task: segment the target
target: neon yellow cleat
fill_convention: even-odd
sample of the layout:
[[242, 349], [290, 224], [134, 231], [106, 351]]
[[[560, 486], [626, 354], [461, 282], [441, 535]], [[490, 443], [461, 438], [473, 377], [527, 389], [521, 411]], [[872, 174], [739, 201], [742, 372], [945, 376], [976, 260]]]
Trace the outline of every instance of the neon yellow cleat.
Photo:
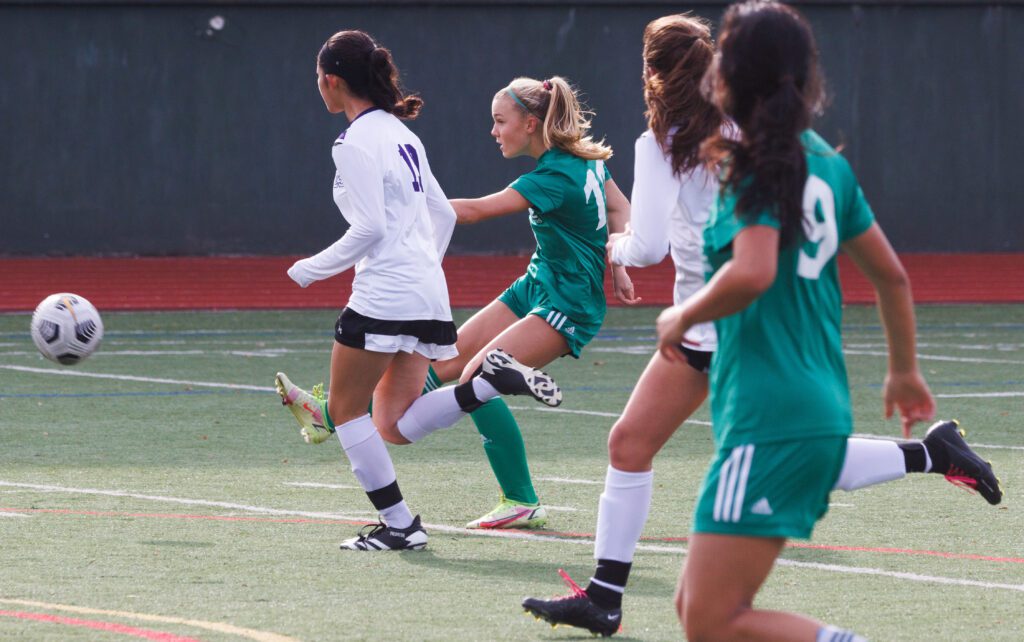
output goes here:
[[466, 527], [472, 529], [528, 528], [540, 528], [546, 524], [547, 516], [545, 508], [539, 504], [526, 504], [507, 499], [503, 495], [496, 507], [482, 517], [467, 524]]
[[324, 400], [323, 383], [314, 386], [312, 392], [308, 392], [294, 385], [285, 374], [278, 372], [275, 379], [275, 387], [282, 400], [282, 404], [288, 407], [300, 425], [300, 433], [306, 442], [312, 444], [318, 444], [328, 439], [335, 431], [326, 425], [323, 416], [322, 404]]

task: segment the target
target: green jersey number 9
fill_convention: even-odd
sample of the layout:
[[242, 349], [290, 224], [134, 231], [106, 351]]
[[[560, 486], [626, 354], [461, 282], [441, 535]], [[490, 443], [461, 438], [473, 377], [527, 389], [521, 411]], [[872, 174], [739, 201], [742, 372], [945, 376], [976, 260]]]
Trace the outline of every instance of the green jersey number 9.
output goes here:
[[[797, 272], [800, 277], [813, 280], [818, 279], [823, 268], [836, 253], [838, 246], [838, 234], [833, 190], [824, 180], [812, 174], [808, 176], [803, 197], [803, 227], [806, 241], [800, 251]], [[812, 246], [816, 246], [813, 256], [807, 252]]]

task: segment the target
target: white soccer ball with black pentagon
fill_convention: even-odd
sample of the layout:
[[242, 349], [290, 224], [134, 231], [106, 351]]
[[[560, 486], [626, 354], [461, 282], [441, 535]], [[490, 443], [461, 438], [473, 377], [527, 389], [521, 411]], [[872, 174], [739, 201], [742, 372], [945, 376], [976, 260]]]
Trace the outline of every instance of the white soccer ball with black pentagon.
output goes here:
[[70, 293], [57, 293], [49, 296], [38, 305], [34, 312], [31, 323], [31, 336], [40, 353], [48, 359], [64, 365], [73, 365], [83, 360], [93, 353], [99, 346], [103, 336], [103, 324], [97, 309], [84, 297]]

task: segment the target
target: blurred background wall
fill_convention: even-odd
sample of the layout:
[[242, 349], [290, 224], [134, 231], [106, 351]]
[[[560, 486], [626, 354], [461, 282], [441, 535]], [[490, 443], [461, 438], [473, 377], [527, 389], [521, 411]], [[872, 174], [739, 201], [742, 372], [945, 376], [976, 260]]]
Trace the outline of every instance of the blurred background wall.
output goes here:
[[[503, 160], [489, 134], [492, 94], [515, 76], [565, 75], [582, 89], [595, 113], [594, 131], [617, 149], [609, 169], [627, 195], [631, 189], [633, 140], [644, 129], [640, 52], [643, 26], [658, 15], [689, 10], [717, 21], [727, 3], [503, 1], [284, 2], [62, 1], [0, 1], [0, 255], [181, 254], [297, 254], [314, 252], [340, 236], [345, 226], [332, 202], [331, 143], [347, 122], [325, 112], [315, 84], [315, 54], [325, 39], [340, 28], [364, 28], [393, 51], [407, 88], [423, 96], [426, 110], [410, 127], [424, 140], [434, 172], [450, 197], [478, 196], [498, 190], [532, 167], [531, 159]], [[1024, 6], [1023, 2], [796, 2], [815, 27], [831, 100], [816, 128], [834, 144], [842, 144], [881, 222], [899, 251], [984, 252], [1024, 251]], [[528, 223], [519, 216], [457, 230], [450, 253], [519, 252], [533, 247]]]

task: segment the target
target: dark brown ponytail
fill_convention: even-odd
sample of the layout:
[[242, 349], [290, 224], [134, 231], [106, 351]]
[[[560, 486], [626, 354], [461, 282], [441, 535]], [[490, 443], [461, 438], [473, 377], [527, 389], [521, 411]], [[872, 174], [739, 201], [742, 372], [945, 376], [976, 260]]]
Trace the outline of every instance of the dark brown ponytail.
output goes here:
[[424, 103], [418, 96], [404, 94], [400, 83], [399, 72], [388, 49], [381, 47], [366, 33], [358, 30], [349, 30], [336, 33], [324, 44], [318, 55], [317, 64], [327, 74], [337, 75], [346, 81], [350, 91], [357, 96], [368, 100], [377, 107], [403, 119], [415, 119]]
[[736, 211], [740, 217], [755, 217], [767, 210], [780, 221], [780, 245], [785, 248], [803, 238], [803, 193], [808, 171], [804, 150], [800, 141], [801, 132], [810, 127], [813, 115], [820, 110], [823, 94], [815, 41], [807, 21], [792, 8], [775, 2], [753, 0], [734, 5], [726, 12], [720, 37], [721, 55], [710, 82], [723, 109], [738, 124], [742, 136], [738, 142], [718, 136], [704, 147], [711, 157], [726, 160], [722, 189], [739, 194]]
[[682, 174], [690, 171], [700, 164], [700, 146], [702, 141], [720, 131], [723, 119], [720, 110], [705, 98], [701, 91], [702, 79], [714, 56], [714, 46], [709, 25], [704, 19], [687, 15], [669, 15], [654, 20], [646, 26], [643, 37], [645, 70], [644, 96], [647, 109], [648, 125], [662, 150], [670, 156], [674, 173]]

